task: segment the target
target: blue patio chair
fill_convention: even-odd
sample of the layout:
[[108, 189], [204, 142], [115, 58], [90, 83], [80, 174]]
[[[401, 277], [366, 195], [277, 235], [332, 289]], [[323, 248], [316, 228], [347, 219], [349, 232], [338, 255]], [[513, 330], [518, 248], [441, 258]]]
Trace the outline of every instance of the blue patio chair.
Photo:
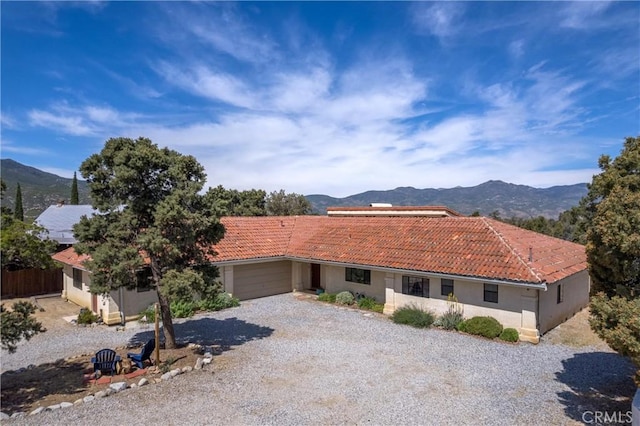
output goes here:
[[142, 350], [139, 354], [133, 353], [128, 353], [127, 356], [137, 367], [141, 369], [144, 368], [144, 363], [146, 360], [150, 360], [150, 356], [155, 348], [155, 339], [150, 339], [144, 346]]
[[115, 351], [110, 349], [103, 349], [99, 351], [94, 356], [91, 360], [94, 366], [94, 372], [100, 371], [102, 373], [110, 373], [112, 376], [116, 373], [117, 365], [121, 360], [121, 356], [117, 355]]

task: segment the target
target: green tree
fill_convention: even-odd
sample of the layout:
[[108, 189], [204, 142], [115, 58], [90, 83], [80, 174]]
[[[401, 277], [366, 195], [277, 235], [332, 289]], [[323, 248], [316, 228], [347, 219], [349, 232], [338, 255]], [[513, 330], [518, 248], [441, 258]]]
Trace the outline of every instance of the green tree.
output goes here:
[[51, 256], [55, 251], [57, 247], [57, 243], [45, 237], [47, 233], [45, 229], [33, 224], [28, 224], [19, 220], [5, 220], [7, 215], [3, 215], [2, 226], [2, 231], [0, 237], [0, 263], [2, 269], [11, 270], [16, 270], [32, 268], [38, 268], [45, 269], [54, 267], [55, 264]]
[[266, 199], [266, 206], [267, 214], [271, 216], [280, 216], [303, 215], [311, 214], [312, 208], [310, 203], [303, 195], [292, 193], [287, 194], [282, 188], [280, 191], [271, 192]]
[[78, 205], [79, 203], [78, 183], [77, 178], [76, 172], [74, 172], [71, 189], [71, 193], [70, 204], [73, 205]]
[[[587, 224], [586, 242], [586, 250], [592, 284], [591, 314], [590, 321], [591, 328], [615, 350], [621, 354], [630, 357], [640, 368], [640, 137], [628, 137], [625, 141], [621, 154], [613, 160], [605, 155], [600, 157], [599, 163], [602, 173], [594, 176], [584, 203]], [[636, 375], [636, 380], [640, 385], [640, 371]]]
[[227, 190], [221, 185], [214, 188], [210, 188], [205, 195], [206, 203], [213, 208], [216, 213], [220, 216], [266, 216], [266, 211], [265, 203], [266, 193], [264, 190], [250, 189], [252, 190], [239, 191], [232, 189]]
[[123, 286], [130, 288], [137, 286], [136, 273], [150, 266], [152, 281], [156, 288], [161, 310], [166, 348], [174, 348], [176, 343], [170, 308], [171, 296], [187, 285], [196, 284], [202, 287], [214, 287], [218, 269], [209, 264], [215, 253], [213, 246], [224, 236], [224, 228], [213, 210], [199, 193], [206, 179], [203, 167], [193, 158], [165, 148], [160, 148], [149, 139], [112, 138], [108, 140], [100, 153], [92, 155], [81, 164], [80, 172], [89, 184], [93, 206], [101, 213], [88, 218], [84, 216], [74, 228], [79, 243], [75, 245], [77, 252], [89, 254], [92, 259], [85, 264], [92, 273], [91, 288], [92, 293], [104, 293]]
[[15, 201], [15, 205], [14, 216], [15, 219], [20, 221], [24, 221], [24, 215], [22, 199], [22, 193], [20, 184], [18, 183], [17, 185]]
[[7, 186], [5, 182], [1, 179], [0, 180], [0, 201], [2, 205], [0, 207], [0, 213], [2, 217], [2, 225], [4, 226], [6, 220], [12, 220], [12, 213], [11, 209], [5, 206], [3, 200], [4, 202], [4, 195], [7, 189]]
[[14, 303], [10, 311], [5, 308], [4, 304], [0, 305], [1, 324], [0, 328], [1, 332], [1, 340], [2, 348], [8, 350], [10, 354], [16, 351], [18, 342], [23, 339], [30, 340], [35, 334], [46, 331], [39, 322], [34, 319], [31, 315], [35, 313], [36, 307], [31, 303], [22, 301]]

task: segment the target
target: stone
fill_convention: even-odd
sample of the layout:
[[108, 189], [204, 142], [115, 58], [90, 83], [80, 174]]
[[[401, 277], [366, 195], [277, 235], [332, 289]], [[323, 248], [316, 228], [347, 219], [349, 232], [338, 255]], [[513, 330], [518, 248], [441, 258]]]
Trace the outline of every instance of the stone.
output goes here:
[[114, 383], [111, 383], [109, 387], [111, 389], [116, 393], [120, 392], [126, 389], [127, 387], [127, 383], [125, 382], [118, 382]]
[[172, 376], [171, 372], [167, 372], [161, 376], [161, 380], [164, 381], [166, 381], [171, 379], [175, 376]]
[[134, 383], [130, 385], [129, 387], [130, 389], [134, 389], [138, 386]]
[[12, 417], [7, 414], [3, 412], [0, 412], [0, 419], [4, 420], [7, 419], [11, 418]]
[[25, 415], [25, 412], [16, 412], [11, 415], [11, 418], [16, 418], [21, 417]]
[[199, 370], [202, 369], [203, 365], [203, 360], [202, 358], [198, 358], [194, 367], [195, 370]]
[[75, 404], [73, 404], [69, 402], [64, 402], [60, 403], [60, 405], [62, 409], [71, 407]]
[[211, 352], [207, 351], [204, 355], [205, 359], [211, 359], [213, 356]]
[[78, 399], [75, 401], [74, 401], [73, 405], [78, 405], [83, 403], [85, 401], [81, 398], [79, 399]]
[[86, 403], [92, 402], [95, 398], [95, 396], [93, 395], [89, 395], [83, 398], [83, 402]]
[[96, 399], [101, 398], [103, 398], [107, 396], [107, 395], [106, 391], [100, 391], [98, 392], [94, 395]]
[[144, 386], [148, 384], [149, 384], [149, 383], [148, 379], [144, 378], [141, 378], [139, 382], [138, 381], [138, 385], [139, 387]]
[[39, 414], [45, 410], [45, 408], [43, 407], [38, 407], [29, 413], [30, 416]]
[[203, 361], [203, 365], [206, 365], [211, 364], [212, 360], [212, 358], [204, 358]]
[[111, 388], [107, 388], [104, 390], [105, 396], [108, 396], [116, 392]]
[[181, 374], [181, 369], [175, 369], [170, 372], [170, 373], [172, 377], [174, 377], [180, 374]]
[[182, 372], [184, 373], [191, 372], [193, 369], [194, 368], [190, 366], [186, 366], [182, 368]]
[[61, 406], [60, 404], [56, 404], [47, 407], [46, 410], [51, 411], [57, 410], [61, 408]]

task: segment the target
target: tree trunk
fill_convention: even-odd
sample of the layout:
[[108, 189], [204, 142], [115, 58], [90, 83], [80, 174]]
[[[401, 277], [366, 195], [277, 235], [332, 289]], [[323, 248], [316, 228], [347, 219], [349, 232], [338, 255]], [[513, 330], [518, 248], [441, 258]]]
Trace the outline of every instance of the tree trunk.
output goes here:
[[172, 349], [176, 348], [176, 344], [175, 335], [170, 308], [170, 304], [167, 298], [161, 294], [159, 288], [157, 292], [160, 306], [162, 320], [163, 322], [163, 331], [165, 338], [165, 349]]

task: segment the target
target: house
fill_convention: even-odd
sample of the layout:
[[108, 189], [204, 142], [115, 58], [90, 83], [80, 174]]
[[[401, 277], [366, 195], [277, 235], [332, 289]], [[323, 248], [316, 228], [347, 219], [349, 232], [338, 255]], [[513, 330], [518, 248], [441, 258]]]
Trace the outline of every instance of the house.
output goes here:
[[[447, 297], [454, 294], [464, 309], [465, 317], [480, 315], [494, 316], [506, 327], [517, 328], [523, 340], [537, 342], [540, 335], [566, 320], [588, 304], [590, 282], [583, 246], [526, 230], [485, 217], [464, 217], [451, 210], [441, 207], [374, 207], [330, 210], [327, 216], [265, 217], [226, 217], [221, 219], [226, 228], [225, 238], [215, 246], [218, 255], [211, 260], [220, 268], [220, 279], [226, 291], [243, 300], [293, 291], [322, 289], [332, 293], [347, 290], [373, 297], [384, 303], [384, 312], [388, 314], [402, 306], [412, 303], [440, 314], [448, 309]], [[65, 265], [65, 295], [73, 301], [77, 294], [87, 293], [88, 274], [82, 268], [82, 259], [69, 249], [53, 257]], [[126, 294], [125, 316], [133, 315], [141, 295], [135, 291]], [[106, 310], [109, 317], [112, 309], [119, 309], [113, 294], [90, 306]], [[140, 310], [148, 305], [140, 304]]]
[[79, 223], [82, 216], [92, 217], [97, 211], [90, 205], [70, 205], [58, 204], [50, 206], [36, 218], [35, 223], [48, 231], [48, 238], [58, 242], [59, 248], [67, 248], [76, 243], [77, 241], [74, 236], [73, 227], [75, 224]]

